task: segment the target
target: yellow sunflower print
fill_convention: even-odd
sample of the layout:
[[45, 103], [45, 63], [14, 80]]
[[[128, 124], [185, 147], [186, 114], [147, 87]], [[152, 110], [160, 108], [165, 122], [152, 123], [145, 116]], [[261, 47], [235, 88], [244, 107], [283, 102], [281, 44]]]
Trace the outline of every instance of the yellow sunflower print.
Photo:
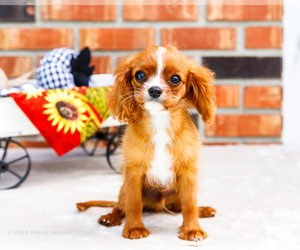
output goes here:
[[75, 95], [71, 92], [66, 91], [59, 89], [55, 90], [49, 90], [45, 99], [48, 103], [42, 106], [46, 109], [43, 113], [49, 115], [48, 121], [52, 121], [52, 126], [58, 126], [56, 131], [58, 132], [63, 129], [63, 132], [66, 133], [70, 130], [72, 135], [76, 130], [80, 132], [84, 126], [84, 122], [89, 118], [84, 114], [87, 111], [85, 103], [80, 99], [75, 97]]
[[45, 90], [34, 90], [32, 91], [24, 91], [24, 92], [26, 95], [26, 100], [28, 100], [32, 98], [32, 97], [36, 98], [41, 96], [43, 95], [43, 91]]

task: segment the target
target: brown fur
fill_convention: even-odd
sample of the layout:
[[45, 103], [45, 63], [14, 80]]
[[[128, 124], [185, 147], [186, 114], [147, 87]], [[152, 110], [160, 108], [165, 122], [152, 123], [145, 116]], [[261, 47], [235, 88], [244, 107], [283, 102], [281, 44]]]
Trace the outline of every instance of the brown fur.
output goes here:
[[[164, 92], [167, 97], [163, 101], [164, 108], [168, 110], [171, 118], [170, 127], [168, 131], [171, 143], [166, 147], [174, 160], [173, 168], [174, 178], [172, 185], [164, 187], [150, 183], [146, 177], [154, 154], [154, 146], [151, 140], [154, 134], [151, 124], [151, 117], [143, 107], [144, 100], [143, 91], [143, 85], [137, 82], [134, 77], [135, 73], [139, 70], [143, 70], [150, 79], [154, 73], [157, 66], [153, 56], [158, 47], [150, 47], [139, 54], [130, 57], [118, 67], [115, 72], [116, 77], [111, 108], [112, 115], [121, 121], [128, 122], [123, 142], [124, 165], [123, 163], [124, 182], [121, 188], [118, 201], [114, 206], [112, 213], [99, 218], [99, 223], [109, 226], [120, 225], [122, 219], [126, 214], [126, 220], [123, 232], [123, 237], [133, 239], [147, 237], [149, 233], [142, 221], [142, 213], [143, 209], [157, 212], [166, 211], [182, 212], [183, 218], [183, 223], [180, 229], [179, 239], [195, 241], [205, 239], [208, 235], [199, 227], [198, 217], [212, 217], [215, 213], [214, 209], [207, 207], [197, 207], [197, 164], [201, 142], [196, 128], [188, 112], [188, 107], [194, 107], [202, 116], [204, 122], [208, 123], [212, 122], [215, 111], [215, 92], [213, 84], [214, 77], [212, 72], [205, 67], [197, 66], [193, 61], [189, 60], [175, 48], [167, 46], [164, 56], [164, 63], [163, 78], [168, 79], [175, 73], [179, 75], [182, 81], [180, 85], [176, 86], [165, 84]], [[85, 205], [81, 204], [78, 206], [84, 209]], [[85, 207], [90, 207], [90, 203]]]

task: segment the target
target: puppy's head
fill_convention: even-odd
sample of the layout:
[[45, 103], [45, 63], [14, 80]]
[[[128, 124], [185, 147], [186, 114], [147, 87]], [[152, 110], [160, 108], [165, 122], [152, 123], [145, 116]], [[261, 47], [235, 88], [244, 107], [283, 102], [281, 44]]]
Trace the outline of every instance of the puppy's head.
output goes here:
[[205, 123], [209, 123], [213, 120], [215, 109], [215, 90], [213, 85], [214, 75], [210, 70], [204, 67], [196, 65], [193, 61], [188, 59], [174, 47], [164, 47], [152, 46], [138, 54], [131, 56], [117, 67], [114, 73], [115, 79], [115, 84], [113, 92], [113, 98], [111, 107], [112, 115], [121, 121], [131, 123], [135, 122], [139, 110], [146, 110], [151, 113], [156, 111], [163, 110], [194, 107], [202, 116]]

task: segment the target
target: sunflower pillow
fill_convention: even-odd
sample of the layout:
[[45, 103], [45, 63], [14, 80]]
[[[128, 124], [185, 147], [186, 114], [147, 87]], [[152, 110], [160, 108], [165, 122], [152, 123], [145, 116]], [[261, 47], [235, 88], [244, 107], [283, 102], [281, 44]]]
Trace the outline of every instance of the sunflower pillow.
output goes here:
[[52, 148], [56, 151], [58, 155], [62, 155], [79, 145], [98, 130], [104, 120], [109, 116], [108, 103], [109, 95], [111, 91], [111, 87], [98, 87], [94, 88], [80, 87], [76, 87], [78, 88], [65, 90], [61, 89], [40, 90], [32, 91], [27, 91], [9, 94], [14, 100], [39, 131]]

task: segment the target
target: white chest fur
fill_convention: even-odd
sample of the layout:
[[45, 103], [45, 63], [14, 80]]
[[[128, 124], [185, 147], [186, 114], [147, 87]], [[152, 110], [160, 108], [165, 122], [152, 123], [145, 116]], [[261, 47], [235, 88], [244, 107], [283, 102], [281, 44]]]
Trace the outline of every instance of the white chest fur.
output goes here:
[[152, 138], [152, 142], [154, 145], [154, 155], [151, 164], [152, 167], [149, 170], [147, 174], [147, 181], [151, 184], [162, 186], [168, 186], [172, 183], [173, 179], [173, 171], [172, 167], [173, 163], [172, 158], [170, 154], [167, 149], [168, 144], [170, 144], [171, 140], [167, 132], [170, 125], [170, 117], [168, 111], [162, 110], [161, 104], [157, 103], [147, 103], [146, 106], [151, 116], [151, 121], [154, 132], [154, 136]]

